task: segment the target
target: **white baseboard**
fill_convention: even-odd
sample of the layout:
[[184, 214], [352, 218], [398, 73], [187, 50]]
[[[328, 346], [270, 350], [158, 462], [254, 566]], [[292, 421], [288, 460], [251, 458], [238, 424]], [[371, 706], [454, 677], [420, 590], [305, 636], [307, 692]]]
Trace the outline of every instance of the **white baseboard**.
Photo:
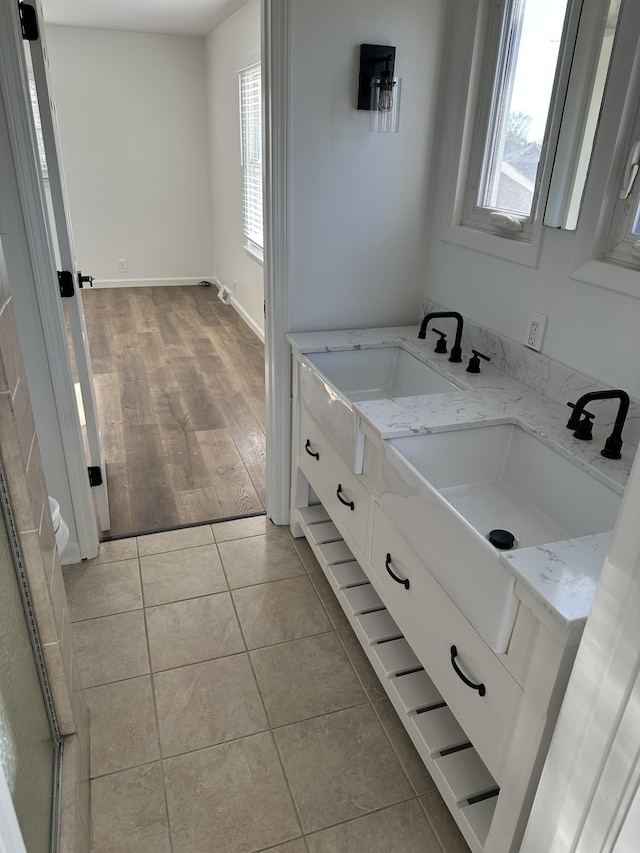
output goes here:
[[[265, 342], [265, 335], [264, 331], [252, 317], [248, 313], [238, 301], [232, 293], [230, 303], [231, 307], [235, 310], [249, 327], [264, 344]], [[223, 287], [222, 282], [215, 275], [211, 280], [219, 289]]]
[[[94, 279], [93, 288], [105, 288], [151, 287], [168, 286], [182, 286], [198, 284], [202, 281], [207, 281], [219, 288], [223, 285], [215, 276], [206, 276], [202, 277], [171, 278], [141, 279], [117, 279], [113, 280], [101, 279]], [[265, 338], [264, 331], [237, 300], [233, 294], [229, 303], [264, 344]]]
[[202, 281], [207, 281], [215, 284], [215, 276], [201, 276], [199, 277], [167, 278], [115, 279], [111, 280], [107, 279], [94, 279], [93, 288], [100, 288], [147, 287], [172, 286], [182, 286], [199, 284]]
[[264, 331], [236, 300], [235, 296], [232, 295], [231, 300], [231, 305], [244, 321], [262, 342], [263, 344], [265, 341], [265, 336]]

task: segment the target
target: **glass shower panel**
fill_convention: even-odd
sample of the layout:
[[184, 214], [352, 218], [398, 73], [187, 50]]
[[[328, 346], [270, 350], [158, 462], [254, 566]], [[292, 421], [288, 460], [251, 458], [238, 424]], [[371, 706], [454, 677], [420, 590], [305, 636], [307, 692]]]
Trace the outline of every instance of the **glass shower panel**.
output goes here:
[[4, 517], [0, 510], [0, 759], [28, 853], [47, 853], [51, 850], [52, 816], [56, 751], [52, 737], [31, 641]]

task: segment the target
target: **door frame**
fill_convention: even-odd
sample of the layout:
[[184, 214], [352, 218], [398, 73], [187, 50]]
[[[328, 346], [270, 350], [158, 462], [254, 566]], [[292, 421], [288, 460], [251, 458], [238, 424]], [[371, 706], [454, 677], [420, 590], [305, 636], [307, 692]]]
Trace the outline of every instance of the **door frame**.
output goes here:
[[100, 530], [107, 532], [110, 528], [110, 518], [106, 472], [89, 346], [87, 336], [83, 307], [81, 274], [78, 270], [72, 231], [56, 114], [50, 86], [50, 75], [46, 39], [42, 24], [44, 19], [40, 0], [32, 0], [36, 5], [39, 30], [39, 38], [29, 44], [33, 76], [39, 107], [42, 137], [47, 165], [49, 188], [53, 212], [52, 231], [55, 240], [62, 269], [71, 273], [73, 282], [73, 293], [65, 299], [67, 316], [85, 417], [85, 431], [88, 453], [86, 457], [90, 465], [102, 475], [93, 487]]
[[267, 486], [266, 503], [267, 514], [275, 524], [288, 525], [291, 459], [291, 352], [285, 336], [290, 330], [289, 293], [289, 134], [290, 0], [262, 0], [261, 9], [264, 156], [263, 160], [264, 230], [265, 356], [265, 381], [267, 426], [266, 477]]
[[68, 478], [81, 558], [92, 557], [98, 554], [98, 533], [87, 469], [80, 422], [74, 388], [51, 235], [48, 222], [32, 114], [27, 98], [28, 82], [22, 42], [17, 0], [0, 0], [0, 86], [5, 106], [8, 129], [26, 234], [30, 264], [15, 277], [20, 280], [33, 282], [50, 374], [61, 441]]
[[[267, 482], [266, 513], [277, 525], [289, 524], [290, 432], [291, 371], [289, 347], [285, 338], [289, 328], [289, 198], [288, 175], [289, 125], [289, 0], [262, 0], [262, 53], [264, 88], [264, 159], [265, 247], [264, 279], [266, 310], [265, 333], [265, 371], [267, 426], [266, 476]], [[87, 475], [81, 432], [72, 380], [63, 319], [56, 286], [52, 288], [51, 271], [55, 270], [35, 147], [31, 116], [25, 108], [24, 94], [27, 81], [19, 27], [17, 2], [0, 0], [0, 69], [10, 120], [15, 163], [27, 227], [37, 295], [55, 395], [75, 518], [82, 557], [94, 556], [98, 546], [98, 532]]]

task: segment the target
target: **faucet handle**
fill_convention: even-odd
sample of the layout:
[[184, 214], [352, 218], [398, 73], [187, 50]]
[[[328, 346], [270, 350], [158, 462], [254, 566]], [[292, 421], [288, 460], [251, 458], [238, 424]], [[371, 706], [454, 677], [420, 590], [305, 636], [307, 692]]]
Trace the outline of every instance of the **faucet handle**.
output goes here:
[[[576, 421], [576, 413], [572, 414], [567, 424], [567, 428], [574, 430], [574, 437], [580, 440], [592, 440], [592, 434], [593, 420], [595, 415], [583, 409], [577, 416], [578, 419]], [[575, 404], [569, 402], [567, 405], [575, 410]]]
[[488, 362], [492, 359], [489, 357], [479, 352], [474, 349], [472, 349], [473, 356], [470, 359], [467, 369], [466, 368], [467, 372], [476, 374], [480, 372], [480, 358]]
[[447, 353], [446, 334], [438, 329], [432, 328], [432, 330], [440, 336], [439, 340], [437, 341], [436, 346], [434, 351], [437, 353]]

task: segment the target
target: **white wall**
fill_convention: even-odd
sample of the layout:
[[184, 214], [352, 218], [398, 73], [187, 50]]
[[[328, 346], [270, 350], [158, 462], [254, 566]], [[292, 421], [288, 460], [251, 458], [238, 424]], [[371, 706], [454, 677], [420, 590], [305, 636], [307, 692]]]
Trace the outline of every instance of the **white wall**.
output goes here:
[[[206, 278], [213, 274], [205, 76], [205, 39], [60, 27], [47, 27], [53, 90], [56, 103], [79, 268], [101, 280]], [[119, 274], [117, 260], [126, 257], [129, 272]]]
[[[390, 3], [379, 0], [324, 0], [297, 0], [291, 7], [290, 289], [291, 327], [296, 330], [384, 325], [416, 321], [424, 284], [425, 215], [430, 196], [427, 184], [435, 117], [434, 112], [442, 45], [443, 0], [400, 0]], [[356, 99], [360, 42], [396, 45], [396, 72], [403, 80], [399, 134], [369, 134], [367, 111], [356, 111]]]
[[[545, 228], [539, 266], [531, 268], [442, 241], [440, 236], [447, 224], [442, 215], [445, 198], [455, 190], [447, 181], [453, 128], [465, 112], [464, 90], [449, 88], [444, 91], [438, 118], [444, 144], [433, 164], [438, 181], [427, 256], [425, 295], [436, 302], [456, 310], [503, 335], [522, 342], [528, 313], [531, 309], [549, 316], [543, 352], [550, 357], [584, 372], [606, 383], [624, 388], [635, 397], [640, 396], [640, 333], [640, 300], [572, 279], [571, 274], [580, 264], [576, 257], [576, 248], [585, 219], [585, 209], [575, 233]], [[457, 57], [469, 55], [469, 32], [458, 28], [447, 48], [450, 65], [443, 79], [455, 84]], [[466, 16], [473, 21], [476, 5], [463, 0]], [[450, 7], [461, 6], [459, 0]]]
[[240, 125], [238, 71], [260, 59], [260, 0], [251, 0], [216, 28], [206, 39], [208, 109], [213, 227], [212, 231], [216, 279], [231, 289], [236, 306], [247, 316], [254, 328], [264, 331], [263, 302], [264, 294], [262, 265], [244, 251]]

